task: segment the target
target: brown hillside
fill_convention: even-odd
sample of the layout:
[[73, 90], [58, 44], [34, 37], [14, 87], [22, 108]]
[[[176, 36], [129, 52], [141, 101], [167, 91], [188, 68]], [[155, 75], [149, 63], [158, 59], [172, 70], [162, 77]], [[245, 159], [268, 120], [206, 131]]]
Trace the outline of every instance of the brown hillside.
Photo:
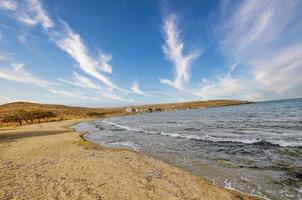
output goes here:
[[[127, 106], [133, 108], [134, 111], [130, 113], [126, 113], [125, 107], [99, 108], [78, 107], [61, 105], [51, 104], [42, 104], [26, 102], [16, 102], [0, 105], [0, 127], [3, 126], [15, 125], [19, 122], [6, 122], [4, 119], [8, 117], [13, 117], [15, 118], [25, 113], [36, 112], [51, 112], [56, 116], [50, 118], [34, 120], [30, 123], [33, 123], [47, 121], [55, 121], [59, 120], [80, 118], [95, 117], [101, 117], [121, 115], [127, 114], [133, 114], [143, 112], [163, 111], [167, 110], [190, 109], [223, 106], [227, 106], [234, 105], [252, 103], [247, 101], [231, 100], [212, 100], [208, 101], [199, 101], [178, 103], [156, 104], [145, 105], [135, 106]], [[20, 124], [25, 124], [29, 123], [29, 120], [25, 119], [22, 119], [23, 123]]]

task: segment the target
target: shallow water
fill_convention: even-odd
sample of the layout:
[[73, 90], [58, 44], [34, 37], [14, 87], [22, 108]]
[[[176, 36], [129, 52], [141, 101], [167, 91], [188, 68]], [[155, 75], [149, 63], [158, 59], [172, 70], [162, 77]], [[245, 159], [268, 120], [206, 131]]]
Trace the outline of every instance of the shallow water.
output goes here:
[[265, 102], [243, 105], [190, 110], [151, 113], [102, 119], [91, 122], [85, 122], [75, 126], [75, 130], [88, 132], [85, 139], [110, 147], [128, 147], [184, 168], [194, 173], [202, 176], [218, 185], [271, 199], [297, 199], [302, 198], [302, 99]]

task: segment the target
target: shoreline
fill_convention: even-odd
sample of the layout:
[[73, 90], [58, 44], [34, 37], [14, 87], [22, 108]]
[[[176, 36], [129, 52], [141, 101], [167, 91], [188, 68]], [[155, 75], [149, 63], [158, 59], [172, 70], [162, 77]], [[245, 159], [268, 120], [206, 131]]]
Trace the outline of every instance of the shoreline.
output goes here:
[[[153, 157], [137, 151], [131, 147], [127, 148], [119, 147], [112, 147], [104, 146], [100, 144], [87, 140], [84, 136], [90, 133], [88, 132], [78, 132], [74, 129], [71, 127], [84, 122], [86, 122], [93, 121], [99, 119], [103, 119], [101, 118], [96, 118], [94, 119], [86, 120], [79, 122], [75, 123], [69, 127], [67, 128], [71, 128], [77, 133], [78, 133], [82, 140], [95, 146], [96, 144], [96, 148], [105, 148], [113, 150], [124, 151], [128, 151], [142, 155], [146, 157], [153, 158], [151, 159], [159, 160], [167, 164], [177, 168], [180, 170], [188, 172], [194, 176], [196, 176], [202, 179], [203, 179], [211, 184], [212, 184], [217, 187], [233, 191], [241, 194], [246, 195], [257, 198], [261, 199], [268, 200], [268, 198], [260, 196], [247, 193], [228, 187], [222, 187], [212, 182], [207, 180], [203, 177], [202, 176], [192, 172], [188, 170], [183, 167], [175, 165], [171, 163], [165, 161], [158, 158]], [[104, 119], [107, 118], [106, 116]]]
[[[10, 197], [19, 198], [23, 197], [37, 199], [44, 197], [63, 199], [83, 198], [88, 199], [261, 199], [261, 197], [252, 196], [248, 194], [244, 194], [237, 191], [217, 186], [205, 180], [203, 177], [195, 175], [183, 169], [145, 155], [139, 152], [129, 149], [104, 147], [87, 140], [83, 136], [88, 133], [77, 132], [72, 128], [75, 124], [87, 121], [91, 121], [95, 119], [78, 119], [25, 126], [7, 130], [0, 130], [0, 166], [1, 170], [0, 174], [2, 178], [0, 182], [0, 197], [5, 199]], [[34, 165], [38, 162], [41, 165]]]

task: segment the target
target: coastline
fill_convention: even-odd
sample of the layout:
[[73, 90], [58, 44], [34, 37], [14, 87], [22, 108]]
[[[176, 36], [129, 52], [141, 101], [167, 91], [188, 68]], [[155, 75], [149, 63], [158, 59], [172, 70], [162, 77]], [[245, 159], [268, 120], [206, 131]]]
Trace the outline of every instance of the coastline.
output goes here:
[[77, 123], [88, 121], [88, 119], [81, 119], [47, 123], [24, 126], [7, 130], [0, 129], [0, 166], [1, 170], [0, 175], [2, 177], [0, 183], [0, 199], [7, 199], [14, 198], [18, 199], [27, 198], [35, 199], [46, 198], [69, 199], [262, 199], [260, 198], [240, 193], [236, 191], [216, 186], [201, 177], [179, 168], [129, 149], [103, 147], [86, 140], [82, 136], [86, 134], [76, 132], [70, 127]]

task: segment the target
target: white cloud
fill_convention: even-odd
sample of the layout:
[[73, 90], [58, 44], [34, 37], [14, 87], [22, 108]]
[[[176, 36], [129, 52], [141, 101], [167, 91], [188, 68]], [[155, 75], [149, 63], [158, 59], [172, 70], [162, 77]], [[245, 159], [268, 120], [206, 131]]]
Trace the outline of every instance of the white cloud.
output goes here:
[[245, 79], [235, 78], [233, 77], [229, 74], [225, 75], [227, 76], [219, 77], [214, 80], [210, 80], [204, 79], [200, 85], [200, 87], [197, 91], [193, 92], [193, 94], [200, 97], [204, 99], [241, 99], [254, 100], [258, 100], [262, 97], [260, 93], [256, 90], [253, 88], [248, 86], [252, 83], [247, 83]]
[[74, 97], [86, 100], [90, 100], [101, 101], [105, 99], [109, 99], [119, 101], [128, 101], [123, 98], [114, 94], [108, 93], [102, 93], [100, 98], [100, 96], [93, 95], [92, 97], [90, 94], [90, 96], [81, 92], [72, 92], [65, 90], [50, 88], [49, 91], [55, 94], [62, 96], [70, 97], [72, 98]]
[[175, 70], [175, 75], [174, 80], [160, 79], [161, 83], [167, 84], [175, 88], [180, 90], [184, 90], [184, 83], [190, 79], [190, 67], [192, 63], [200, 54], [198, 51], [193, 52], [185, 56], [183, 52], [184, 44], [180, 38], [178, 29], [177, 24], [177, 17], [174, 13], [165, 17], [164, 21], [164, 25], [163, 29], [165, 38], [165, 43], [163, 46], [163, 51], [166, 57], [173, 63]]
[[150, 95], [148, 93], [144, 92], [140, 89], [139, 83], [136, 81], [134, 81], [132, 85], [131, 89], [133, 93], [138, 94], [143, 96], [147, 96], [150, 97]]
[[98, 90], [102, 87], [94, 83], [89, 79], [88, 78], [81, 75], [76, 72], [73, 72], [74, 76], [72, 80], [73, 81], [64, 80], [66, 79], [59, 78], [60, 81], [67, 83], [84, 88], [86, 88]]
[[91, 76], [95, 77], [108, 87], [116, 89], [121, 90], [118, 86], [111, 82], [111, 80], [100, 72], [98, 69], [102, 69], [104, 71], [111, 72], [111, 66], [106, 62], [110, 61], [111, 57], [106, 54], [101, 54], [100, 59], [101, 62], [91, 56], [87, 48], [83, 42], [79, 34], [73, 32], [69, 26], [65, 23], [65, 28], [63, 32], [54, 32], [50, 33], [50, 35], [58, 47], [64, 51], [78, 63], [80, 68], [85, 72]]
[[130, 99], [126, 99], [123, 97], [113, 93], [110, 91], [100, 91], [101, 93], [101, 97], [108, 98], [106, 99], [111, 99], [119, 101], [123, 101], [127, 102], [132, 100]]
[[[102, 96], [106, 98], [118, 99], [124, 101], [124, 98], [114, 93], [117, 92], [127, 93], [127, 91], [120, 88], [115, 84], [106, 76], [101, 72], [108, 73], [112, 73], [112, 67], [109, 62], [110, 62], [113, 56], [109, 53], [104, 53], [103, 51], [99, 51], [95, 56], [91, 53], [78, 33], [76, 33], [69, 27], [67, 23], [60, 21], [63, 27], [60, 31], [48, 14], [43, 8], [41, 2], [38, 0], [27, 0], [23, 2], [19, 2], [16, 11], [10, 13], [11, 17], [27, 25], [33, 26], [39, 24], [44, 28], [44, 31], [57, 46], [59, 48], [68, 54], [79, 66], [86, 73], [102, 82], [106, 89], [100, 90], [101, 86], [94, 83], [89, 79], [78, 74], [74, 74], [73, 81], [65, 80], [61, 80], [70, 84], [91, 89], [99, 90]], [[22, 34], [17, 37], [22, 44], [26, 43], [26, 39]]]
[[9, 10], [15, 10], [17, 9], [17, 5], [15, 1], [11, 0], [0, 0], [0, 9]]
[[269, 25], [272, 15], [272, 11], [270, 3], [267, 1], [260, 1], [256, 0], [254, 1], [244, 1], [239, 7], [233, 14], [228, 22], [224, 24], [222, 35], [223, 33], [224, 37], [221, 41], [221, 44], [225, 49], [227, 53], [231, 53], [235, 56], [241, 55], [244, 51], [248, 49], [264, 36], [264, 32]]
[[[248, 84], [242, 86], [247, 90], [256, 86], [257, 90], [257, 94], [261, 93], [264, 98], [271, 96], [275, 98], [283, 98], [292, 94], [302, 95], [301, 87], [302, 83], [301, 79], [302, 75], [302, 21], [300, 20], [302, 16], [300, 9], [302, 5], [302, 1], [284, 1], [280, 0], [270, 1], [263, 1], [259, 0], [251, 1], [243, 1], [239, 6], [230, 4], [229, 12], [224, 12], [219, 29], [219, 38], [221, 50], [226, 57], [231, 62], [240, 60], [240, 70], [242, 81]], [[219, 86], [223, 81], [214, 79], [212, 84]], [[230, 71], [238, 68], [238, 64], [232, 65]], [[204, 92], [204, 94], [210, 94], [210, 92]], [[213, 97], [217, 94], [211, 94]], [[224, 10], [226, 5], [223, 4]], [[217, 90], [218, 94], [221, 92]]]
[[246, 62], [252, 58], [271, 50], [271, 48], [283, 48], [287, 44], [294, 39], [293, 35], [298, 36], [302, 30], [301, 26], [302, 24], [299, 18], [301, 17], [301, 13], [299, 9], [302, 3], [295, 0], [289, 2], [281, 0], [269, 1], [256, 0], [250, 1], [245, 0], [238, 6], [230, 5], [234, 7], [229, 8], [229, 13], [222, 17], [220, 29], [219, 39], [222, 50], [229, 57], [237, 59], [239, 58], [242, 62]]
[[28, 2], [28, 6], [31, 11], [32, 11], [33, 17], [36, 21], [41, 23], [43, 27], [47, 29], [48, 28], [52, 28], [54, 25], [53, 21], [49, 18], [47, 12], [43, 9], [41, 4], [39, 0], [27, 0]]
[[95, 99], [95, 97], [91, 97], [86, 95], [86, 94], [78, 92], [73, 92], [65, 90], [58, 89], [54, 89], [52, 88], [48, 90], [54, 94], [61, 96], [72, 98], [78, 98], [84, 100], [88, 100]]
[[75, 97], [78, 96], [74, 93], [64, 90], [49, 89], [49, 91], [55, 94], [57, 94], [63, 96], [71, 97]]
[[10, 11], [9, 16], [28, 26], [34, 26], [38, 24], [39, 24], [46, 30], [55, 26], [54, 22], [49, 17], [47, 12], [43, 9], [41, 2], [38, 0], [29, 0], [19, 1], [18, 4], [14, 1], [11, 1], [4, 0], [0, 1], [0, 8], [7, 9], [5, 10]]
[[99, 58], [99, 63], [98, 63], [100, 67], [101, 70], [108, 73], [112, 73], [112, 67], [109, 63], [112, 59], [112, 55], [110, 54], [100, 53]]
[[262, 59], [252, 62], [254, 64], [253, 71], [256, 80], [267, 88], [276, 92], [281, 93], [290, 89], [294, 87], [300, 87], [297, 89], [301, 89], [302, 85], [302, 44], [287, 48], [283, 50], [279, 53], [274, 55], [274, 57], [266, 58], [266, 57]]
[[[100, 96], [105, 98], [108, 99], [112, 99], [120, 101], [127, 101], [123, 97], [113, 93], [109, 89], [109, 91], [104, 89], [103, 87], [95, 83], [86, 77], [83, 76], [76, 72], [74, 72], [74, 76], [72, 80], [68, 80], [60, 78], [59, 79], [60, 81], [76, 86], [89, 89], [95, 90], [100, 93], [99, 94]], [[100, 97], [95, 97], [98, 98]]]
[[62, 81], [71, 84], [78, 86], [97, 90], [97, 91], [101, 93], [95, 94], [102, 97], [94, 96], [87, 96], [81, 93], [77, 92], [72, 92], [65, 90], [55, 88], [58, 84], [42, 79], [34, 75], [28, 71], [24, 68], [24, 64], [12, 64], [12, 66], [8, 68], [0, 68], [0, 78], [12, 81], [35, 85], [41, 87], [47, 88], [51, 92], [58, 95], [62, 96], [71, 97], [75, 97], [88, 100], [90, 99], [97, 100], [97, 99], [102, 100], [102, 98], [111, 99], [119, 101], [128, 101], [120, 96], [111, 93], [105, 90], [101, 90], [101, 87], [95, 84], [90, 80], [88, 78], [84, 77], [77, 73], [74, 73], [74, 79], [71, 81], [69, 81], [62, 79]]
[[16, 12], [16, 18], [21, 22], [27, 25], [28, 25], [32, 26], [37, 24], [41, 24], [44, 29], [46, 29], [54, 27], [55, 24], [54, 23], [49, 17], [47, 12], [43, 9], [41, 2], [38, 0], [27, 0], [23, 3], [25, 4], [20, 5], [20, 9]]
[[229, 67], [230, 71], [234, 71], [238, 66], [240, 63], [241, 62], [236, 62]]
[[202, 81], [200, 89], [196, 92], [194, 94], [201, 97], [205, 99], [211, 99], [228, 98], [232, 98], [238, 94], [242, 89], [242, 87], [237, 79], [233, 78], [229, 75], [225, 76], [227, 77], [218, 78], [217, 80], [213, 81], [205, 79]]
[[49, 87], [55, 85], [55, 84], [40, 78], [34, 75], [33, 75], [24, 68], [24, 64], [11, 64], [13, 65], [9, 68], [0, 68], [0, 78], [2, 78], [8, 80], [26, 83], [37, 85], [43, 87]]

